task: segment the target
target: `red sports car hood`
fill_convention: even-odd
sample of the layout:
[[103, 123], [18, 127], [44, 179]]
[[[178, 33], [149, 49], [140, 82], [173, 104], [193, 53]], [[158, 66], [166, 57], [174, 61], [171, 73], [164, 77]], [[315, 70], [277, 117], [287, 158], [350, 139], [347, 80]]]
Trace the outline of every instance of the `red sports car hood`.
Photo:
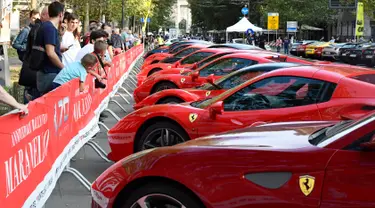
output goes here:
[[227, 148], [225, 147], [244, 149], [253, 148], [270, 149], [268, 148], [277, 149], [293, 149], [313, 147], [308, 140], [311, 134], [325, 127], [333, 125], [337, 122], [298, 122], [278, 123], [270, 124], [254, 127], [250, 127], [225, 133], [205, 137], [187, 142], [179, 145], [187, 147], [196, 146], [204, 147], [202, 146], [220, 147]]

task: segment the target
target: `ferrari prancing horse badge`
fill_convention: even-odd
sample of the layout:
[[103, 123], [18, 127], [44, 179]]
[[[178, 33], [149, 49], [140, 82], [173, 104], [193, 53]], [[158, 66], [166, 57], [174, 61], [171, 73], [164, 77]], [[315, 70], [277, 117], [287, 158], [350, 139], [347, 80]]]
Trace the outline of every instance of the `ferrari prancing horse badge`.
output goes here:
[[206, 96], [209, 96], [211, 92], [212, 91], [207, 91], [206, 94]]
[[309, 176], [310, 175], [306, 175], [304, 176], [300, 176], [299, 179], [299, 185], [302, 192], [305, 196], [307, 196], [313, 191], [315, 182], [315, 177]]
[[189, 116], [189, 120], [192, 124], [198, 117], [198, 114], [194, 113], [190, 113]]

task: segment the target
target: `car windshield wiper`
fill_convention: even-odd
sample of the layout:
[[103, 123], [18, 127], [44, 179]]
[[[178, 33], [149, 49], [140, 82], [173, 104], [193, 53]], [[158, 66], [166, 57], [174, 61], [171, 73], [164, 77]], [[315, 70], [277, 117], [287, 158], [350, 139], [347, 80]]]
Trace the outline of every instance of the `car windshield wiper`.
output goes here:
[[209, 83], [208, 81], [208, 84], [212, 85], [214, 87], [218, 90], [222, 89], [223, 88], [218, 85], [214, 83]]

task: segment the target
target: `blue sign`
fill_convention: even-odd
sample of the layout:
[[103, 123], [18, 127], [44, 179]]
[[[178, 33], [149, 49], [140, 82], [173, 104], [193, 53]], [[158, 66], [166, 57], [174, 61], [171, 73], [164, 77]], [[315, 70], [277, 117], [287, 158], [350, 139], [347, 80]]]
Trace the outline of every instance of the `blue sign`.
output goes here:
[[244, 9], [243, 7], [241, 11], [243, 15], [247, 15], [249, 13], [249, 9], [246, 7], [244, 7]]
[[[144, 23], [144, 18], [140, 18], [141, 23]], [[152, 21], [151, 20], [150, 18], [147, 18], [147, 21], [148, 23]]]
[[252, 29], [248, 29], [246, 32], [246, 34], [251, 34], [249, 33], [254, 34], [254, 31]]

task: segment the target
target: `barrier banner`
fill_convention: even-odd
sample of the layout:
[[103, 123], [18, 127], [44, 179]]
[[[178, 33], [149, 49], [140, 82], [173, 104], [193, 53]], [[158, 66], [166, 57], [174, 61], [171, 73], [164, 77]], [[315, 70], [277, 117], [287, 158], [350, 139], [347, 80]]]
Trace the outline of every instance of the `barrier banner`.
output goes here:
[[58, 179], [70, 160], [79, 150], [86, 143], [99, 131], [98, 121], [99, 115], [108, 105], [110, 97], [114, 92], [115, 86], [120, 84], [128, 76], [129, 68], [143, 52], [143, 44], [132, 48], [126, 52], [114, 57], [112, 67], [106, 69], [108, 74], [105, 89], [95, 89], [95, 78], [90, 75], [86, 79], [84, 92], [80, 92], [78, 79], [73, 80], [28, 104], [29, 114], [22, 118], [17, 114], [11, 114], [0, 117], [0, 138], [2, 138], [0, 156], [0, 207], [43, 207], [55, 186]]

